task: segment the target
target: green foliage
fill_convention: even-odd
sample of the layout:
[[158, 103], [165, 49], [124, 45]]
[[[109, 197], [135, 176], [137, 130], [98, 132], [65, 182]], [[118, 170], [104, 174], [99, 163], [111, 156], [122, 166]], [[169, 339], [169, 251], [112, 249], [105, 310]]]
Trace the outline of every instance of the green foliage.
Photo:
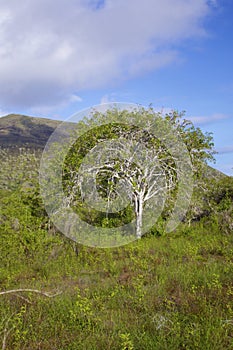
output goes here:
[[[158, 157], [162, 162], [163, 158], [167, 168], [175, 169], [175, 165], [174, 160], [166, 149], [166, 145], [158, 138], [151, 134], [150, 128], [141, 130], [135, 126], [126, 125], [126, 121], [130, 119], [130, 112], [111, 109], [104, 114], [93, 111], [92, 118], [82, 120], [77, 129], [80, 136], [70, 149], [66, 156], [63, 168], [63, 180], [64, 192], [68, 195], [75, 186], [77, 179], [74, 180], [74, 174], [77, 173], [84, 158], [89, 151], [99, 143], [105, 140], [109, 140], [118, 139], [121, 135], [127, 140], [133, 139], [142, 143], [149, 149], [155, 149], [162, 148], [164, 152], [158, 153]], [[199, 189], [205, 185], [205, 181], [200, 174], [202, 174], [207, 161], [214, 161], [213, 138], [211, 133], [203, 133], [200, 128], [196, 128], [191, 122], [184, 119], [184, 113], [179, 113], [175, 111], [166, 115], [165, 119], [169, 121], [175, 132], [182, 140], [187, 147], [192, 163], [196, 186], [198, 192], [196, 197], [200, 198]], [[100, 227], [109, 227], [120, 226], [131, 221], [136, 214], [135, 209], [136, 205], [133, 202], [124, 210], [114, 214], [111, 213], [107, 215], [85, 205], [80, 190], [78, 190], [73, 194], [72, 205], [72, 209], [78, 213], [82, 218], [82, 220]], [[134, 116], [140, 123], [140, 120], [147, 120], [149, 124], [156, 125], [156, 129], [164, 132], [163, 116], [159, 113], [155, 113], [152, 108], [146, 109], [142, 109], [139, 111], [134, 111]], [[116, 196], [115, 190], [117, 183], [113, 183], [110, 172], [106, 170], [97, 179], [97, 189], [102, 197], [106, 198], [110, 192], [112, 197]], [[168, 195], [162, 215], [163, 219], [168, 218], [173, 208], [178, 188], [177, 179], [177, 174], [174, 170], [172, 174], [167, 174], [167, 178], [172, 177], [174, 184]], [[123, 161], [115, 159], [114, 172], [121, 171], [116, 167]], [[137, 190], [137, 182], [132, 183], [132, 191]], [[152, 229], [153, 232], [157, 231], [161, 232], [161, 227], [157, 226]], [[138, 166], [132, 165], [135, 174]], [[115, 123], [116, 116], [120, 123]], [[192, 217], [193, 213], [191, 209], [189, 216]]]
[[15, 190], [21, 187], [27, 189], [32, 189], [38, 180], [38, 171], [41, 152], [37, 150], [34, 150], [26, 148], [13, 149], [11, 148], [0, 148], [1, 167], [0, 176], [0, 189], [4, 189]]
[[122, 333], [119, 335], [121, 339], [121, 350], [132, 350], [134, 349], [133, 344], [131, 339], [130, 341], [130, 334], [128, 333]]
[[175, 128], [180, 134], [190, 154], [196, 176], [200, 175], [200, 167], [202, 167], [203, 163], [207, 163], [207, 161], [214, 161], [214, 154], [216, 153], [213, 148], [214, 146], [213, 135], [211, 132], [207, 132], [203, 133], [199, 127], [195, 127], [191, 121], [184, 119], [185, 112], [181, 112], [174, 111], [165, 117], [173, 124]]

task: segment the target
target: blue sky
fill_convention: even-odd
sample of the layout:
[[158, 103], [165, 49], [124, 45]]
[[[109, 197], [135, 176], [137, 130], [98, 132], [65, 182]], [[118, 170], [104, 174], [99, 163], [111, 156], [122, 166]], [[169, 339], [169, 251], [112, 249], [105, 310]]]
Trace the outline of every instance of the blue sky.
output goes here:
[[191, 120], [205, 131], [213, 131], [216, 149], [220, 152], [214, 167], [233, 176], [233, 43], [232, 0], [108, 0], [104, 1], [90, 0], [32, 0], [26, 0], [20, 4], [15, 0], [7, 1], [0, 0], [0, 115], [11, 113], [18, 113], [64, 120], [79, 110], [105, 102], [131, 102], [148, 106], [151, 102], [156, 109], [186, 111], [186, 118]]

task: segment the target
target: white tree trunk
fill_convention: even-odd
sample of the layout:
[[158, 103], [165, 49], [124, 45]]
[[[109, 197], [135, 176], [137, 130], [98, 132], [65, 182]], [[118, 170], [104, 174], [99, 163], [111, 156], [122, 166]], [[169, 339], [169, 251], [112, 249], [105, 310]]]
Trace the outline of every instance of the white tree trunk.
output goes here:
[[135, 203], [136, 222], [136, 235], [138, 239], [142, 237], [142, 222], [143, 206], [143, 200], [141, 199], [137, 199], [137, 203]]

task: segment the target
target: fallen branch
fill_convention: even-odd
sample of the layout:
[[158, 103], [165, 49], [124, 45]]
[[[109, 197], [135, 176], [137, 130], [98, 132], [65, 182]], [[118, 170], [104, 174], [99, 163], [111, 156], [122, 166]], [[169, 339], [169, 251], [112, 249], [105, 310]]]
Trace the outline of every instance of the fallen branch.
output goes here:
[[22, 292], [30, 292], [42, 295], [46, 297], [51, 298], [56, 296], [62, 294], [62, 291], [56, 292], [58, 293], [52, 294], [47, 292], [39, 291], [41, 290], [29, 289], [16, 289], [12, 290], [9, 290], [0, 292], [0, 296], [3, 295], [10, 294], [14, 294]]
[[32, 304], [32, 302], [30, 300], [19, 294], [12, 294], [15, 295], [19, 298], [30, 304]]

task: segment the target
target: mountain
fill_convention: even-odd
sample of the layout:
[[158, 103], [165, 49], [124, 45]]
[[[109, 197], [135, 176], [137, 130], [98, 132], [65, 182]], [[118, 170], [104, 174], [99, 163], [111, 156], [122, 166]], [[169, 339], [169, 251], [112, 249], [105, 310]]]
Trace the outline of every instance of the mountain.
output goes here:
[[0, 118], [0, 146], [5, 148], [14, 147], [40, 148], [44, 148], [47, 141], [50, 136], [56, 128], [62, 121], [53, 120], [49, 119], [32, 117], [16, 114], [11, 114]]

